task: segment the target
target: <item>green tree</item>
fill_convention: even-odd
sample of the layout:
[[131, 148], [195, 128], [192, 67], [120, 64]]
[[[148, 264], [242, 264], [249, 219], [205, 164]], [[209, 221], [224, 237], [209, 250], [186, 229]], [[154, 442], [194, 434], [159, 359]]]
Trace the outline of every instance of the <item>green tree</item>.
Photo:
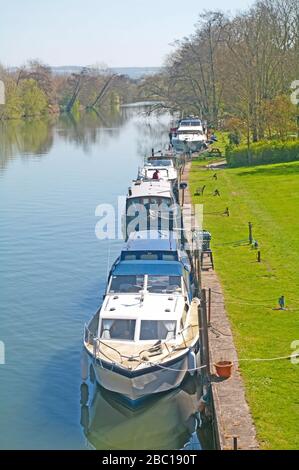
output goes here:
[[30, 117], [38, 115], [43, 113], [47, 110], [48, 104], [47, 99], [45, 94], [38, 86], [37, 82], [33, 79], [25, 79], [20, 83], [19, 87], [19, 91], [22, 102], [22, 113], [24, 117]]

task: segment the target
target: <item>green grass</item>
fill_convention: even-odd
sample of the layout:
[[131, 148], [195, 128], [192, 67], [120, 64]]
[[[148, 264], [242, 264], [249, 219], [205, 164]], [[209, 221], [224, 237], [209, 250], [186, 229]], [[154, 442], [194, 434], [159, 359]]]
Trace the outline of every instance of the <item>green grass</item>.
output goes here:
[[[194, 203], [204, 203], [204, 212], [223, 212], [228, 205], [230, 212], [230, 217], [218, 215], [204, 215], [204, 227], [212, 232], [212, 246], [215, 258], [215, 266], [223, 286], [226, 306], [232, 327], [239, 358], [262, 358], [288, 355], [292, 353], [291, 342], [299, 339], [299, 177], [299, 162], [245, 168], [217, 170], [218, 180], [213, 180], [212, 176], [215, 172], [207, 171], [194, 160], [190, 176], [190, 188], [192, 195], [198, 186], [206, 185], [204, 197], [193, 196]], [[288, 360], [269, 362], [241, 362], [240, 368], [245, 382], [247, 398], [252, 412], [261, 446], [267, 449], [299, 449], [299, 365], [294, 365]], [[234, 246], [234, 242], [248, 238], [248, 221], [253, 222], [253, 234], [261, 249], [262, 263], [256, 263], [256, 250], [247, 245]], [[288, 311], [273, 310], [281, 293], [285, 295]], [[220, 198], [211, 194], [216, 188], [220, 191]]]

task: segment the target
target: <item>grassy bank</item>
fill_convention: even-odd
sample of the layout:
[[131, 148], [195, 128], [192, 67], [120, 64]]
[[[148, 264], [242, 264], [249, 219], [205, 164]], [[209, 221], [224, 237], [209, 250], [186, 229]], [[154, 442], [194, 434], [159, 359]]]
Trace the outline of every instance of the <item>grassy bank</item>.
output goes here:
[[[204, 203], [204, 226], [212, 232], [215, 257], [215, 266], [223, 285], [226, 305], [233, 331], [239, 358], [268, 358], [292, 354], [291, 343], [295, 340], [299, 340], [299, 198], [298, 190], [299, 162], [237, 169], [217, 170], [218, 181], [212, 179], [213, 172], [203, 169], [201, 162], [194, 161], [190, 175], [190, 188], [193, 195], [198, 186], [206, 185], [204, 197], [193, 196], [194, 203]], [[299, 448], [299, 401], [298, 397], [299, 375], [299, 365], [294, 365], [288, 360], [266, 362], [241, 362], [241, 370], [245, 382], [247, 396], [257, 429], [259, 441], [262, 447], [268, 449], [292, 449]], [[236, 243], [248, 237], [248, 221], [253, 222], [253, 234], [260, 247], [263, 262], [257, 263], [255, 250], [248, 245]], [[272, 310], [276, 307], [278, 297], [285, 294], [288, 310], [284, 311]], [[208, 214], [210, 212], [223, 212], [228, 205], [230, 212], [230, 217]], [[216, 188], [220, 191], [220, 197], [211, 195]]]

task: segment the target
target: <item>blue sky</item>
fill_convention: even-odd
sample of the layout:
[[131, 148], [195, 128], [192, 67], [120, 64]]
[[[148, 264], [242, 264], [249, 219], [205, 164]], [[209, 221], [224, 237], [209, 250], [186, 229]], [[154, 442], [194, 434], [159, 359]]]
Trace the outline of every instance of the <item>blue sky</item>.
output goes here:
[[201, 0], [46, 0], [0, 0], [0, 63], [6, 66], [20, 65], [30, 58], [39, 58], [51, 65], [89, 65], [97, 63], [105, 63], [109, 66], [157, 66], [162, 65], [165, 55], [171, 51], [170, 43], [191, 33], [199, 15], [205, 9], [224, 9], [233, 12], [246, 8], [252, 4], [254, 0], [212, 0], [208, 2]]

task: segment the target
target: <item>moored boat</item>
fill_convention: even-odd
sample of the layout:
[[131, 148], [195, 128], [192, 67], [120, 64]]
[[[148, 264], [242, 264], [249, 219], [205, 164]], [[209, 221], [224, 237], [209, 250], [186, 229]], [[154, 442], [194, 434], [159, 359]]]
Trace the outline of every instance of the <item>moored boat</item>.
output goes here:
[[113, 265], [109, 277], [107, 290], [102, 305], [85, 329], [84, 341], [85, 349], [93, 360], [95, 372], [98, 382], [105, 388], [123, 395], [133, 402], [158, 393], [174, 389], [181, 384], [188, 370], [194, 373], [198, 365], [199, 341], [198, 309], [199, 299], [194, 299], [189, 270], [181, 261], [145, 260], [120, 260]]
[[189, 151], [194, 152], [199, 150], [206, 146], [207, 141], [206, 128], [203, 122], [198, 118], [189, 117], [181, 120], [178, 127], [173, 135], [171, 141], [173, 146], [175, 150], [184, 152]]

